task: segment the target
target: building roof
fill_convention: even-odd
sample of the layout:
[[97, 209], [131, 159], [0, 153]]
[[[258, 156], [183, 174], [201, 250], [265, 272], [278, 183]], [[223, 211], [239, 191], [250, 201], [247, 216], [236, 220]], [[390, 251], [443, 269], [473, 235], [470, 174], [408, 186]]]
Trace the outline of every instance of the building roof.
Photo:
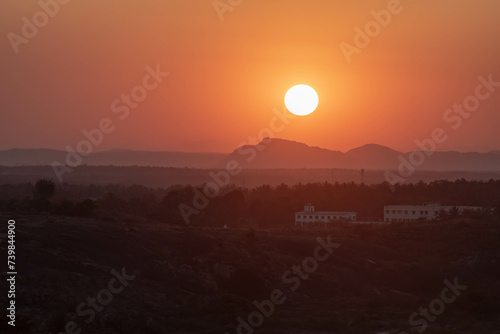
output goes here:
[[383, 207], [388, 208], [407, 208], [411, 207], [415, 208], [416, 207], [427, 208], [431, 207], [432, 208], [450, 208], [454, 207], [461, 208], [481, 208], [480, 206], [454, 205], [450, 205], [430, 204], [421, 205], [415, 204], [408, 204], [406, 205], [386, 205]]
[[300, 211], [302, 212], [297, 212], [294, 214], [299, 214], [318, 215], [340, 215], [353, 214], [357, 214], [357, 212], [337, 212], [319, 211]]

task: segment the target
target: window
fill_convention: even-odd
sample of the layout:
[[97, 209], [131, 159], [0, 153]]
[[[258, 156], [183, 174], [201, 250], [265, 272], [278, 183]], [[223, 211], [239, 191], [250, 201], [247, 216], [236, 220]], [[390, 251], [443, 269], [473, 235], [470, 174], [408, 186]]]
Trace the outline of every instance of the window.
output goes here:
[[408, 210], [405, 210], [405, 214], [408, 214]]
[[310, 219], [314, 218], [312, 217], [314, 216], [309, 216]]
[[424, 214], [424, 211], [420, 211], [420, 214]]
[[392, 210], [394, 211], [391, 213], [396, 214], [396, 210]]
[[386, 210], [386, 213], [389, 214], [390, 212], [390, 210]]
[[415, 209], [414, 211], [413, 209], [412, 214], [415, 215], [416, 213]]
[[403, 212], [400, 210], [398, 210], [398, 214], [401, 214]]

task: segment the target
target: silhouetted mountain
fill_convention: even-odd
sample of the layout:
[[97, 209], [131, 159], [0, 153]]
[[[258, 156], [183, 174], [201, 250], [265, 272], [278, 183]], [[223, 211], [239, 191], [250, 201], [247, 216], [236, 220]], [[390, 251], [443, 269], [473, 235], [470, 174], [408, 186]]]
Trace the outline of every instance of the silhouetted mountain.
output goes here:
[[185, 142], [174, 147], [173, 146], [173, 150], [177, 152], [190, 152], [194, 153], [207, 152], [214, 152], [227, 153], [231, 152], [234, 148], [234, 144], [222, 141], [212, 140], [203, 140], [201, 141], [195, 141]]
[[337, 165], [350, 165], [354, 163], [350, 158], [343, 153], [338, 151], [333, 151], [317, 147], [312, 147], [302, 143], [280, 139], [265, 139], [257, 145], [246, 145], [239, 148], [234, 151], [228, 156], [226, 160], [236, 160], [245, 168], [273, 168], [330, 168]]
[[[345, 153], [307, 145], [303, 143], [281, 139], [264, 139], [261, 143], [254, 145], [246, 145], [238, 148], [229, 154], [219, 153], [154, 152], [150, 151], [114, 150], [95, 153], [83, 158], [81, 164], [92, 166], [104, 166], [108, 165], [125, 166], [185, 167], [202, 169], [219, 168], [225, 168], [228, 161], [235, 160], [245, 169], [286, 169], [309, 168], [364, 169], [381, 170], [397, 170], [401, 165], [406, 169], [416, 167], [417, 170], [442, 171], [486, 171], [491, 172], [500, 171], [500, 151], [492, 151], [487, 153], [434, 152], [422, 152], [418, 151], [403, 153], [381, 145], [369, 144], [349, 151]], [[14, 149], [0, 152], [0, 165], [7, 166], [22, 166], [49, 165], [55, 161], [65, 164], [68, 153], [64, 151], [41, 149]]]
[[[465, 153], [450, 151], [447, 152], [436, 152], [426, 158], [425, 162], [420, 169], [432, 170], [436, 170], [440, 171], [444, 170], [451, 171], [500, 171], [500, 155], [498, 154], [469, 152]], [[406, 153], [405, 156], [407, 159], [410, 153]]]
[[278, 168], [327, 168], [397, 170], [402, 164], [406, 168], [414, 168], [419, 170], [454, 171], [500, 171], [500, 154], [492, 153], [429, 152], [416, 151], [405, 153], [399, 152], [380, 145], [370, 144], [351, 150], [345, 153], [309, 146], [305, 144], [281, 139], [266, 139], [256, 145], [248, 145], [238, 148], [230, 154], [226, 161], [237, 160], [243, 168], [271, 169]]
[[[115, 149], [113, 150], [94, 153], [82, 158], [81, 163], [91, 166], [104, 166], [108, 165], [123, 166], [145, 166], [203, 168], [211, 168], [218, 164], [227, 154], [217, 153], [195, 153], [173, 152], [137, 151]], [[0, 165], [7, 166], [27, 166], [50, 165], [55, 161], [65, 164], [69, 152], [64, 151], [41, 149], [13, 149], [6, 151], [0, 151]], [[75, 161], [73, 156], [70, 161]]]
[[350, 156], [356, 163], [357, 167], [369, 169], [393, 169], [396, 164], [397, 167], [398, 161], [398, 157], [402, 153], [383, 146], [375, 144], [368, 144], [361, 147], [346, 152], [346, 155]]
[[10, 150], [0, 151], [0, 165], [7, 166], [25, 166], [50, 165], [54, 161], [64, 161], [66, 152], [57, 150], [45, 149], [12, 149]]

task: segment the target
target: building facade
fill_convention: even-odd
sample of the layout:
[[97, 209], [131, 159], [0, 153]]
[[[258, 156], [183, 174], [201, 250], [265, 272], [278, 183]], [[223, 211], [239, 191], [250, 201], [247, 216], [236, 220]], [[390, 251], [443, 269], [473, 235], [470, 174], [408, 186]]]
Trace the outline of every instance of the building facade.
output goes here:
[[[403, 222], [426, 221], [431, 221], [437, 219], [437, 213], [441, 210], [449, 211], [453, 209], [453, 206], [442, 206], [438, 204], [426, 204], [422, 205], [390, 205], [384, 207], [384, 222]], [[467, 206], [455, 206], [461, 213], [465, 210], [481, 210], [481, 207]]]
[[315, 207], [311, 205], [307, 205], [304, 207], [304, 211], [295, 213], [295, 226], [305, 227], [310, 226], [326, 226], [330, 223], [335, 222], [351, 221], [352, 222], [357, 220], [357, 212], [339, 212], [319, 211], [315, 211]]

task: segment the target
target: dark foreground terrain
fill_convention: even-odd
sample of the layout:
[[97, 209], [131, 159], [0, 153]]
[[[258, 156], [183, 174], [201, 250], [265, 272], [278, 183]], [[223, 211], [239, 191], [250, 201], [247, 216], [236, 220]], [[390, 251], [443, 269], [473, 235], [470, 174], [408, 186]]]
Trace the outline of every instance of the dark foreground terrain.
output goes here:
[[[45, 215], [11, 217], [3, 213], [0, 233], [2, 262], [6, 259], [6, 223], [8, 219], [16, 219], [17, 278], [16, 292], [17, 314], [15, 331], [8, 325], [4, 315], [0, 325], [0, 333], [58, 333], [69, 327], [76, 333], [116, 333], [238, 333], [264, 333], [500, 333], [500, 223], [485, 223], [461, 220], [445, 223], [428, 223], [375, 226], [339, 226], [329, 230], [266, 231], [197, 229], [174, 227], [131, 219], [107, 220], [56, 217]], [[6, 278], [0, 280], [0, 308], [6, 312]], [[328, 234], [336, 245], [332, 249], [319, 245], [318, 236], [326, 243]], [[274, 290], [273, 297], [283, 303], [271, 307], [261, 301], [270, 300]], [[253, 301], [267, 306], [262, 317]], [[421, 315], [430, 306], [437, 314]], [[459, 284], [455, 291], [442, 289]], [[291, 271], [294, 265], [300, 266], [297, 274]], [[311, 261], [313, 256], [321, 256], [322, 261]], [[97, 297], [93, 309], [89, 304]]]

